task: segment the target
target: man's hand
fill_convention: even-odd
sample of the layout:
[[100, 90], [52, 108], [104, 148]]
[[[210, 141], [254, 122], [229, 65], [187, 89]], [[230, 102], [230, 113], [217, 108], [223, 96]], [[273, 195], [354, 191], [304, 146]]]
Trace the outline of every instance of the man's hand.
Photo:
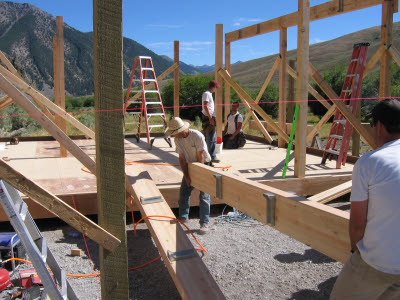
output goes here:
[[185, 176], [186, 184], [189, 186], [191, 186], [191, 181], [190, 176]]
[[209, 118], [209, 121], [211, 125], [215, 126], [215, 122], [213, 118], [211, 118], [213, 117]]
[[235, 138], [232, 134], [230, 137], [229, 137], [230, 142], [231, 141]]

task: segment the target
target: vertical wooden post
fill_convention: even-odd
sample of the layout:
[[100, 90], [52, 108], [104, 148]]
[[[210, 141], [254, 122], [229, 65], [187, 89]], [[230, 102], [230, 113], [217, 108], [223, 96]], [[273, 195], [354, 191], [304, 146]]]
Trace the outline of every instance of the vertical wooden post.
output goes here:
[[[230, 95], [230, 90], [231, 88], [227, 81], [226, 83], [225, 81], [224, 101], [224, 121], [227, 122], [227, 118], [230, 112], [230, 102], [231, 104]], [[231, 73], [231, 43], [225, 41], [225, 69], [230, 75]]]
[[220, 87], [216, 89], [215, 96], [216, 123], [216, 133], [217, 137], [222, 137], [222, 119], [223, 105], [222, 107], [223, 101], [223, 87], [222, 89], [223, 80], [218, 74], [218, 69], [222, 68], [223, 58], [223, 24], [216, 24], [216, 28], [215, 61], [215, 79], [218, 83]]
[[180, 101], [179, 96], [180, 89], [179, 82], [179, 74], [180, 70], [179, 65], [179, 42], [180, 41], [176, 40], [174, 42], [174, 63], [178, 65], [178, 69], [177, 67], [174, 71], [174, 117], [179, 117], [179, 105]]
[[306, 153], [307, 118], [308, 110], [308, 75], [309, 53], [309, 32], [310, 10], [310, 0], [298, 0], [299, 9], [298, 12], [298, 36], [297, 59], [297, 68], [296, 101], [302, 101], [297, 103], [300, 105], [295, 134], [296, 143], [295, 146], [295, 166], [294, 173], [295, 177], [301, 178], [305, 177]]
[[[393, 13], [393, 0], [384, 0], [382, 6], [382, 14], [381, 37], [381, 45], [385, 46], [387, 50], [391, 46], [392, 42]], [[390, 97], [391, 93], [391, 78], [392, 58], [389, 52], [386, 50], [381, 59], [380, 70], [380, 88], [379, 93], [380, 97]], [[380, 98], [381, 101], [384, 98]]]
[[[65, 92], [64, 57], [64, 49], [63, 26], [63, 16], [56, 16], [56, 35], [53, 39], [53, 60], [54, 82], [54, 95], [55, 103], [61, 108], [65, 110]], [[66, 134], [66, 121], [58, 115], [56, 113], [55, 118], [55, 122], [60, 129]], [[67, 152], [65, 147], [60, 144], [60, 157], [67, 157]]]
[[[295, 106], [295, 81], [293, 77], [291, 76], [289, 76], [288, 83], [288, 99], [287, 122], [291, 123], [293, 121]], [[289, 60], [289, 65], [294, 71], [295, 69], [295, 60]]]
[[121, 244], [113, 254], [102, 248], [100, 248], [101, 289], [102, 299], [129, 299], [129, 294], [126, 234], [125, 187], [124, 145], [123, 124], [123, 104], [122, 53], [122, 0], [93, 0], [94, 79], [95, 97], [96, 160], [97, 164], [96, 169], [98, 206], [98, 221], [100, 226], [121, 240]]
[[[287, 28], [282, 27], [280, 30], [280, 50], [281, 60], [279, 72], [279, 117], [278, 119], [279, 125], [286, 133], [286, 90], [287, 68]], [[285, 141], [280, 135], [278, 138], [278, 147], [283, 148], [285, 147]]]

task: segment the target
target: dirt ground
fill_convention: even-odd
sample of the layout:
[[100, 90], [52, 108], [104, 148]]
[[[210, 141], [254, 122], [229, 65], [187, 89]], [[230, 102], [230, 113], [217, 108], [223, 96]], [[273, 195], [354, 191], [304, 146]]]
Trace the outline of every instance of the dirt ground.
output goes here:
[[[227, 299], [328, 299], [334, 283], [342, 265], [335, 261], [297, 241], [257, 222], [216, 223], [217, 218], [221, 215], [224, 205], [212, 206], [210, 222], [212, 230], [206, 235], [197, 235], [200, 241], [209, 252], [202, 258]], [[74, 237], [69, 234], [77, 231], [57, 219], [49, 219], [36, 222], [39, 228], [48, 241], [49, 246], [61, 266], [67, 273], [78, 274], [89, 274], [99, 271], [98, 245], [87, 238], [90, 255], [93, 261], [93, 267], [89, 258], [82, 236]], [[158, 261], [140, 269], [129, 272], [130, 292], [130, 299], [181, 299], [168, 272], [162, 261]], [[129, 267], [138, 266], [158, 256], [158, 251], [145, 224], [138, 225], [138, 235], [134, 237], [131, 216], [127, 214], [127, 227]], [[79, 279], [68, 279], [80, 299], [100, 299], [99, 278], [92, 277]], [[197, 208], [192, 208], [188, 226], [196, 231], [199, 227]], [[82, 257], [69, 256], [72, 248], [82, 249]], [[0, 223], [0, 231], [12, 230], [7, 223]], [[10, 299], [4, 291], [0, 295], [0, 299]], [[225, 214], [233, 209], [227, 207], [224, 212]], [[341, 207], [341, 203], [334, 205]], [[138, 213], [135, 218], [140, 218]], [[347, 208], [345, 203], [343, 208]]]

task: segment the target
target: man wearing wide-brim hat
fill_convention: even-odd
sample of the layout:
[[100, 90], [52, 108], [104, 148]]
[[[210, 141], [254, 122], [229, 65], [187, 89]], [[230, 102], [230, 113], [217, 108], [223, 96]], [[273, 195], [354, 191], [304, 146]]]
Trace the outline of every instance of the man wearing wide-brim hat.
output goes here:
[[[188, 122], [184, 121], [178, 117], [175, 117], [168, 122], [168, 127], [166, 130], [165, 135], [174, 137], [176, 147], [176, 151], [179, 155], [179, 162], [183, 173], [183, 177], [180, 189], [179, 210], [179, 219], [183, 222], [187, 222], [189, 217], [190, 201], [190, 197], [191, 193], [194, 188], [191, 184], [191, 181], [188, 170], [188, 163], [196, 162], [205, 163], [210, 162], [211, 158], [208, 152], [206, 143], [203, 134], [197, 130], [189, 129], [190, 125]], [[210, 196], [200, 190], [199, 202], [200, 214], [200, 233], [205, 234], [208, 230], [210, 210]]]

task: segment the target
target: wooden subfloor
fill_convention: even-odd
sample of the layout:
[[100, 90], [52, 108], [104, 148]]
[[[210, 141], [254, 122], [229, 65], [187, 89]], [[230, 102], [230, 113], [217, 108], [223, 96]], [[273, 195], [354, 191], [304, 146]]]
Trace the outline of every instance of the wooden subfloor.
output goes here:
[[[26, 141], [15, 145], [6, 144], [4, 148], [0, 146], [0, 158], [8, 157], [10, 165], [27, 177], [68, 202], [72, 204], [72, 194], [77, 203], [78, 209], [87, 214], [96, 213], [96, 177], [82, 170], [83, 165], [69, 153], [67, 158], [58, 158], [59, 152], [59, 144], [55, 141], [44, 141], [30, 142]], [[223, 150], [223, 154], [217, 154], [222, 162], [214, 166], [232, 166], [226, 171], [253, 180], [281, 179], [286, 153], [286, 149], [280, 149], [276, 147], [248, 140], [244, 148], [235, 150]], [[152, 150], [148, 150], [148, 146], [144, 138], [138, 144], [134, 138], [125, 140], [126, 161], [145, 163], [146, 168], [159, 188], [175, 190], [179, 187], [182, 176], [179, 166], [157, 165], [158, 164], [178, 164], [177, 155], [174, 151], [175, 147], [170, 148], [163, 139], [156, 139], [153, 146]], [[321, 157], [307, 154], [306, 176], [342, 175], [351, 174], [353, 165], [348, 163], [338, 171], [335, 167], [335, 161], [328, 161], [326, 165], [320, 165]], [[92, 140], [74, 140], [88, 155], [95, 158], [95, 146]], [[291, 158], [287, 172], [287, 178], [294, 178], [294, 152], [292, 151]], [[172, 207], [176, 207], [178, 198], [168, 202]], [[1, 212], [0, 221], [6, 220]], [[134, 168], [134, 163], [126, 168]], [[40, 210], [41, 215], [49, 217]], [[172, 198], [177, 198], [176, 192]]]

